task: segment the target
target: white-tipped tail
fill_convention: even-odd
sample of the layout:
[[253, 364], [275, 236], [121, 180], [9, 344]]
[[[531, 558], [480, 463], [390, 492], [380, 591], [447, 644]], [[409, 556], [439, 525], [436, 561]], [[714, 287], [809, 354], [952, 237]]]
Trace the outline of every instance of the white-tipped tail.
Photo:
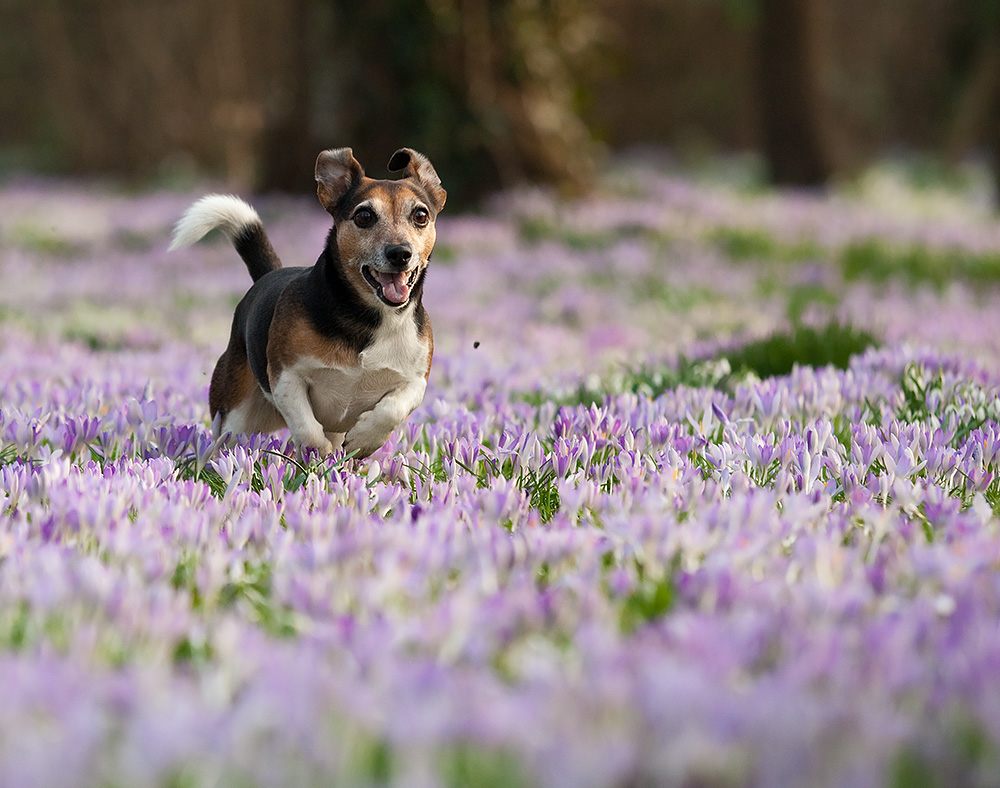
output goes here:
[[173, 250], [190, 245], [198, 241], [213, 229], [219, 229], [231, 240], [250, 226], [261, 225], [260, 217], [251, 206], [241, 199], [233, 195], [211, 194], [199, 199], [188, 208], [175, 227], [169, 249]]

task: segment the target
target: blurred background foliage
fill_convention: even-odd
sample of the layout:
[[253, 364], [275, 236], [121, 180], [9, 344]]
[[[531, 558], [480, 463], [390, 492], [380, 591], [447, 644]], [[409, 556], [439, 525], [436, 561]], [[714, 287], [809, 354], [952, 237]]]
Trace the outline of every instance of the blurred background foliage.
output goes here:
[[324, 147], [351, 144], [373, 175], [381, 174], [391, 150], [408, 144], [431, 156], [458, 207], [495, 188], [526, 181], [552, 183], [570, 193], [585, 189], [602, 154], [622, 149], [665, 148], [691, 160], [731, 151], [756, 153], [774, 183], [813, 186], [856, 173], [878, 156], [904, 151], [946, 162], [977, 154], [995, 162], [1000, 151], [1000, 0], [371, 0], [362, 4], [335, 0], [0, 0], [0, 172], [31, 170], [162, 180], [209, 175], [239, 190], [309, 190], [315, 154]]

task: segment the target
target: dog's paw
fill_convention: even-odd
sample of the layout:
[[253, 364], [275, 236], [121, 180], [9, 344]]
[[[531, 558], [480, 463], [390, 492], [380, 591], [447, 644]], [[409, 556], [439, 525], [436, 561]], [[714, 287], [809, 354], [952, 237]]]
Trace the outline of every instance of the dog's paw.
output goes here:
[[334, 447], [330, 440], [322, 433], [314, 438], [306, 437], [297, 438], [293, 437], [300, 459], [304, 460], [308, 459], [307, 455], [313, 451], [319, 454], [322, 459], [332, 454]]
[[387, 423], [383, 420], [376, 417], [370, 411], [363, 414], [358, 420], [353, 428], [347, 432], [344, 442], [344, 448], [347, 453], [356, 452], [356, 457], [361, 458], [367, 457], [385, 444], [396, 425]]

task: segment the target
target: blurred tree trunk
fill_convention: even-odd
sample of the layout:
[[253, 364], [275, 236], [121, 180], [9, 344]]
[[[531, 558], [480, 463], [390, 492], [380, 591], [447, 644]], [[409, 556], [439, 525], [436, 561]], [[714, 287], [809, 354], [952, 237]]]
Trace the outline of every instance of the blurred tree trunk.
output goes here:
[[33, 79], [38, 71], [34, 67], [34, 54], [31, 40], [23, 34], [30, 0], [0, 0], [0, 117], [4, 118], [0, 126], [0, 149], [5, 156], [8, 148], [29, 147], [28, 143], [37, 133], [40, 122], [38, 102], [34, 100]]
[[319, 139], [313, 121], [312, 90], [317, 77], [319, 58], [315, 57], [317, 33], [316, 16], [313, 12], [315, 4], [309, 0], [284, 0], [285, 11], [288, 15], [288, 36], [289, 46], [282, 89], [275, 92], [272, 119], [263, 129], [258, 177], [259, 186], [264, 189], [291, 192], [313, 189], [315, 158], [321, 148], [329, 146]]
[[246, 190], [282, 182], [279, 172], [299, 155], [309, 162], [302, 187], [309, 188], [315, 145], [309, 134], [307, 82], [303, 78], [305, 54], [300, 36], [306, 27], [307, 0], [275, 4], [267, 0], [37, 0], [27, 12], [42, 69], [37, 80], [67, 171], [147, 176], [183, 162], [222, 176], [233, 189]]
[[595, 144], [579, 113], [582, 76], [592, 65], [601, 33], [600, 18], [588, 0], [371, 0], [360, 15], [353, 0], [332, 0], [343, 34], [337, 44], [349, 53], [345, 100], [355, 113], [347, 121], [355, 147], [374, 165], [402, 143], [419, 149], [431, 158], [456, 201], [471, 199], [497, 187], [528, 181], [553, 183], [570, 192], [585, 190], [593, 173]]
[[832, 137], [823, 82], [825, 58], [820, 0], [759, 0], [758, 57], [763, 151], [774, 183], [782, 185], [813, 186], [825, 184], [834, 172]]
[[992, 30], [979, 44], [974, 64], [960, 88], [948, 126], [946, 142], [946, 151], [950, 159], [955, 159], [972, 149], [984, 139], [994, 114], [1000, 87], [1000, 34]]
[[987, 0], [971, 0], [962, 21], [953, 32], [955, 49], [952, 67], [957, 89], [946, 132], [945, 149], [948, 158], [954, 161], [981, 146], [986, 146], [992, 158], [994, 188], [1000, 208], [1000, 4]]

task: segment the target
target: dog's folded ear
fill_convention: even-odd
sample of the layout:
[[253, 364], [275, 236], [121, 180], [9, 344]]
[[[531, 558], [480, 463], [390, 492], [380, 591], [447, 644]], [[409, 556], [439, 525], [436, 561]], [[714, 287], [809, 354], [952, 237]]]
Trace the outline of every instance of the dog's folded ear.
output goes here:
[[363, 168], [355, 158], [350, 147], [325, 150], [319, 154], [315, 167], [315, 175], [319, 200], [325, 209], [334, 216], [339, 202], [350, 189], [359, 183], [364, 176]]
[[440, 179], [431, 163], [425, 156], [410, 148], [401, 148], [392, 155], [388, 164], [388, 171], [393, 172], [403, 172], [403, 178], [413, 178], [418, 181], [427, 193], [432, 203], [432, 207], [435, 213], [439, 212], [445, 204], [447, 193], [442, 187]]

